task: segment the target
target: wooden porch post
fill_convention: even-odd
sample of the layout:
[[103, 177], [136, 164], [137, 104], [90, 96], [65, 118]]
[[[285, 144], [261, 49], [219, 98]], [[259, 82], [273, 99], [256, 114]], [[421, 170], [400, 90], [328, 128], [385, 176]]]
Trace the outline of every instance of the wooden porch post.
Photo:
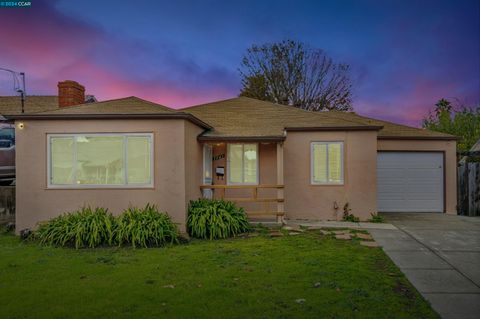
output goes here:
[[[284, 161], [283, 146], [283, 142], [279, 142], [278, 144], [277, 142], [277, 149], [276, 153], [277, 157], [277, 184], [280, 185], [284, 185]], [[277, 212], [285, 213], [285, 210], [284, 201], [280, 201], [282, 202], [277, 202]], [[278, 190], [277, 188], [277, 198], [280, 199], [284, 199], [284, 190], [283, 188], [279, 188]], [[277, 215], [277, 222], [279, 223], [283, 223], [283, 221], [284, 215], [281, 216]]]

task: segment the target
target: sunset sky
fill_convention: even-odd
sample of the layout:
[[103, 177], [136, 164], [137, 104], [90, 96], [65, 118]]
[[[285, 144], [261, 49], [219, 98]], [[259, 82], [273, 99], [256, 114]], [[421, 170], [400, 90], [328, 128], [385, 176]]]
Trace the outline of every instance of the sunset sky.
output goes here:
[[[56, 94], [57, 81], [68, 79], [75, 80], [86, 86], [87, 92], [102, 100], [133, 95], [176, 108], [237, 96], [240, 88], [238, 69], [242, 56], [250, 45], [290, 38], [303, 41], [315, 47], [324, 49], [336, 62], [348, 63], [351, 67], [355, 111], [361, 114], [418, 126], [422, 118], [439, 98], [451, 99], [455, 104], [478, 105], [480, 101], [480, 0], [432, 1], [407, 0], [361, 1], [285, 1], [281, 0], [261, 1], [185, 1], [181, 0], [157, 1], [48, 1], [32, 0], [31, 8], [0, 8], [0, 67], [26, 72], [28, 95]], [[13, 95], [10, 75], [0, 72], [0, 95]]]

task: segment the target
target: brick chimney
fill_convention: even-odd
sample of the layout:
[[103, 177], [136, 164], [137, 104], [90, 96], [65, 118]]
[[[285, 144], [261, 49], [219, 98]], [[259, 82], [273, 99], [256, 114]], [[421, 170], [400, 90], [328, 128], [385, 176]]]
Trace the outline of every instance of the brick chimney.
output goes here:
[[85, 87], [74, 81], [66, 80], [58, 83], [58, 99], [59, 107], [63, 107], [81, 104], [85, 103]]

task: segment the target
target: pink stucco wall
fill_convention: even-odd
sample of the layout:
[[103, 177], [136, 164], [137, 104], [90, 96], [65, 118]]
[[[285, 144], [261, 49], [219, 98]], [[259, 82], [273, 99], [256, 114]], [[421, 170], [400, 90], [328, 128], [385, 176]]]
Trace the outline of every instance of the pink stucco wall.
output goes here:
[[[370, 214], [376, 212], [376, 170], [377, 148], [377, 131], [341, 131], [337, 132], [288, 132], [284, 147], [285, 210], [287, 218], [294, 219], [338, 220], [342, 219], [343, 206], [348, 203], [352, 213], [364, 220], [371, 218]], [[344, 145], [344, 185], [311, 185], [311, 142], [317, 141], [342, 141]], [[336, 202], [339, 208], [336, 212], [334, 208]]]
[[[184, 227], [187, 201], [199, 195], [198, 187], [200, 183], [197, 166], [191, 163], [199, 163], [199, 147], [195, 137], [201, 132], [199, 128], [183, 120], [95, 120], [83, 121], [77, 120], [61, 121], [42, 120], [44, 121], [23, 121], [25, 129], [16, 129], [17, 167], [16, 230], [35, 227], [38, 222], [47, 220], [64, 212], [75, 210], [84, 205], [107, 207], [113, 214], [119, 214], [130, 205], [143, 206], [147, 203], [156, 204], [160, 210], [168, 212], [175, 222], [179, 223], [183, 231]], [[149, 132], [154, 134], [154, 187], [147, 189], [124, 188], [72, 189], [47, 189], [47, 133], [123, 133]]]

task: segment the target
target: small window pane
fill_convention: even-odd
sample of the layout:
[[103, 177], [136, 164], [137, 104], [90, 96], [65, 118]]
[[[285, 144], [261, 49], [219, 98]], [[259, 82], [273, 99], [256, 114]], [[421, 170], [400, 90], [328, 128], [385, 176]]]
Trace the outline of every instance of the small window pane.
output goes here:
[[124, 137], [120, 136], [92, 137], [76, 136], [77, 150], [77, 184], [110, 185], [125, 184], [124, 161]]
[[127, 137], [127, 161], [128, 183], [143, 184], [149, 184], [151, 181], [151, 174], [150, 170], [151, 166], [151, 159], [150, 142], [148, 137], [140, 136], [136, 137]]
[[327, 182], [327, 144], [313, 144], [313, 176], [315, 182]]
[[328, 163], [329, 167], [328, 171], [329, 177], [328, 175], [329, 182], [339, 183], [342, 182], [341, 169], [342, 162], [341, 155], [341, 144], [337, 143], [333, 144], [329, 144], [328, 147]]
[[204, 156], [203, 160], [204, 168], [204, 184], [208, 185], [212, 184], [213, 176], [212, 171], [213, 153], [213, 149], [211, 145], [205, 144], [203, 149], [204, 151]]
[[257, 148], [255, 144], [245, 144], [244, 147], [244, 178], [245, 178], [244, 182], [247, 183], [256, 183], [257, 181]]
[[243, 175], [242, 173], [243, 169], [243, 144], [230, 144], [229, 147], [229, 181], [232, 183], [242, 183]]
[[51, 138], [51, 183], [53, 184], [66, 185], [74, 183], [74, 139], [71, 137], [61, 137], [57, 138]]
[[9, 148], [15, 145], [15, 132], [14, 128], [3, 128], [1, 129], [0, 130], [0, 148]]

